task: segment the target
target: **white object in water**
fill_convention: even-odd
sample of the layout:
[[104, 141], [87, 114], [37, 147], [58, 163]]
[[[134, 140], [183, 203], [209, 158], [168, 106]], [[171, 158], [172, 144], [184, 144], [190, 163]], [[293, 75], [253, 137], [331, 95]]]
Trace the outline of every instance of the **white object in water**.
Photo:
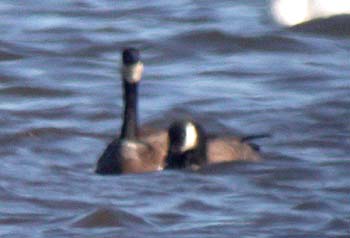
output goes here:
[[317, 18], [327, 17], [335, 15], [346, 14], [350, 14], [350, 0], [271, 0], [271, 12], [276, 21], [282, 25], [291, 26], [305, 22]]

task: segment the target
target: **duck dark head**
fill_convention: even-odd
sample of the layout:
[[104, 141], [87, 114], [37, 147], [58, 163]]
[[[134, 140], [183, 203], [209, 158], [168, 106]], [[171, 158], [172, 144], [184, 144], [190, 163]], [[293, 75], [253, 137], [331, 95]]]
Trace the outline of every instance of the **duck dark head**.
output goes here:
[[169, 141], [169, 147], [167, 159], [167, 164], [166, 168], [174, 169], [189, 168], [195, 169], [206, 163], [206, 140], [204, 131], [200, 125], [190, 120], [183, 120], [181, 121], [176, 121], [171, 124], [168, 131]]
[[134, 48], [127, 48], [123, 50], [122, 55], [122, 63], [123, 61], [122, 70], [122, 77], [125, 82], [130, 83], [136, 83], [140, 81], [142, 77], [143, 69], [143, 64], [140, 59], [140, 53], [138, 49]]

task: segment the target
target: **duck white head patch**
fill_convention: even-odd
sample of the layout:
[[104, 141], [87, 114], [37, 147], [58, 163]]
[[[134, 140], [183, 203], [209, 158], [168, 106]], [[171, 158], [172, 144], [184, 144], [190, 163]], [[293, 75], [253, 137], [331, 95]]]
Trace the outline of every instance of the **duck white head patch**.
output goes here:
[[194, 148], [198, 145], [198, 133], [196, 127], [191, 123], [187, 123], [185, 127], [185, 136], [184, 141], [181, 147], [181, 152], [184, 152], [190, 150]]

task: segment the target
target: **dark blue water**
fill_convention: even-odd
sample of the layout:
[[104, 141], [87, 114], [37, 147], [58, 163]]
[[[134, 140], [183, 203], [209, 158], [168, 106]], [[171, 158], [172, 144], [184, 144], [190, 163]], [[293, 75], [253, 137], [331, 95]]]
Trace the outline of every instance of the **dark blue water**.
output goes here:
[[[350, 221], [350, 103], [349, 62], [350, 38], [341, 30], [350, 27], [347, 18], [335, 22], [324, 21], [315, 25], [305, 25], [291, 29], [284, 29], [276, 25], [270, 17], [268, 4], [264, 1], [114, 1], [103, 0], [19, 1], [2, 0], [0, 4], [0, 140], [0, 237], [197, 237], [350, 237]], [[94, 174], [95, 163], [105, 146], [119, 131], [122, 110], [120, 70], [120, 50], [128, 45], [140, 48], [145, 66], [145, 73], [140, 91], [140, 121], [165, 128], [174, 117], [191, 115], [201, 121], [207, 130], [216, 133], [234, 133], [245, 134], [267, 132], [274, 134], [272, 138], [259, 141], [265, 160], [261, 163], [235, 163], [209, 167], [197, 173], [170, 171], [147, 174], [103, 177]], [[336, 31], [332, 30], [335, 23], [340, 28]]]

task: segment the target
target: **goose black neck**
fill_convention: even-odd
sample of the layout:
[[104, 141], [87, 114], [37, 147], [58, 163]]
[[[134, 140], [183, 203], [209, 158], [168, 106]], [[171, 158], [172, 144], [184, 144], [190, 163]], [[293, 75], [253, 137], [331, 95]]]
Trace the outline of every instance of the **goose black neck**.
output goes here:
[[137, 93], [138, 87], [137, 83], [130, 83], [125, 80], [123, 80], [124, 94], [124, 115], [121, 136], [122, 139], [133, 139], [137, 138], [138, 131], [137, 124]]

